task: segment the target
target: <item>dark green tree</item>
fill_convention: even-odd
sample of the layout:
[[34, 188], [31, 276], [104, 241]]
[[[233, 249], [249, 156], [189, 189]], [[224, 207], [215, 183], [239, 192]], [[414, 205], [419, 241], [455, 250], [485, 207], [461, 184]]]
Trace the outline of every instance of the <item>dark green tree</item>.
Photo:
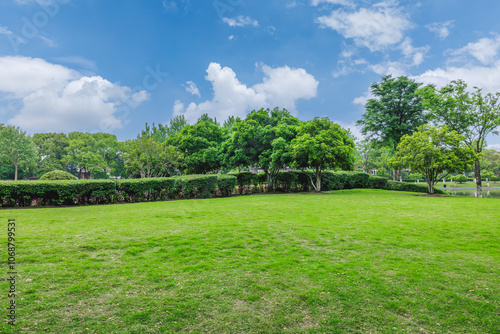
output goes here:
[[386, 147], [393, 153], [402, 136], [406, 135], [410, 135], [420, 126], [427, 123], [427, 119], [421, 102], [422, 98], [416, 92], [422, 84], [403, 76], [395, 78], [389, 75], [383, 78], [381, 82], [372, 84], [370, 92], [375, 98], [369, 99], [365, 107], [367, 111], [362, 115], [362, 119], [356, 123], [362, 127], [361, 133], [367, 136], [368, 140], [373, 140], [377, 146]]
[[301, 124], [298, 130], [297, 137], [291, 142], [295, 165], [300, 168], [311, 168], [314, 172], [314, 178], [308, 174], [313, 188], [317, 191], [321, 191], [321, 176], [323, 171], [327, 169], [335, 169], [352, 170], [354, 163], [354, 143], [348, 131], [343, 129], [337, 124], [325, 117], [321, 118], [316, 117], [312, 120]]

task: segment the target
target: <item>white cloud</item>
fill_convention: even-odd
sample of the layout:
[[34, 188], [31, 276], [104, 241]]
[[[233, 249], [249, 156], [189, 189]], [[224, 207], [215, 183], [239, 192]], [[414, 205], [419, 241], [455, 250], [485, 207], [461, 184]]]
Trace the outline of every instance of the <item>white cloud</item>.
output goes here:
[[0, 35], [5, 35], [9, 39], [11, 43], [18, 44], [26, 44], [26, 41], [22, 38], [19, 36], [15, 34], [6, 27], [0, 25]]
[[186, 107], [181, 101], [176, 101], [174, 105], [174, 115], [184, 114], [189, 121], [196, 121], [202, 114], [207, 113], [212, 117], [216, 117], [220, 121], [224, 120], [231, 116], [245, 117], [246, 113], [252, 109], [269, 108], [288, 108], [291, 112], [295, 112], [295, 104], [297, 99], [309, 99], [316, 96], [318, 83], [314, 78], [303, 69], [293, 69], [287, 66], [274, 68], [261, 64], [260, 67], [264, 74], [263, 82], [250, 87], [240, 82], [231, 68], [221, 66], [217, 63], [212, 63], [208, 66], [206, 79], [212, 83], [213, 91], [213, 98], [199, 104], [191, 103]]
[[474, 43], [470, 43], [461, 49], [448, 51], [448, 53], [452, 55], [458, 57], [453, 61], [460, 61], [464, 57], [469, 55], [480, 61], [483, 65], [487, 65], [492, 63], [498, 60], [498, 53], [500, 49], [500, 35], [495, 34], [492, 38], [482, 38]]
[[311, 5], [313, 6], [317, 6], [322, 3], [333, 4], [338, 5], [349, 6], [353, 6], [353, 4], [351, 0], [311, 0]]
[[333, 120], [333, 122], [338, 124], [339, 125], [344, 129], [349, 130], [354, 137], [358, 140], [362, 140], [365, 138], [364, 137], [361, 132], [361, 127], [357, 126], [356, 123], [356, 122], [347, 123], [340, 121]]
[[439, 38], [443, 40], [449, 36], [450, 32], [449, 33], [449, 28], [453, 27], [453, 21], [448, 21], [446, 22], [437, 22], [427, 25], [426, 26], [427, 29], [432, 32], [436, 34]]
[[230, 40], [231, 40], [231, 41], [236, 39], [236, 36], [235, 35], [231, 35], [227, 38]]
[[188, 81], [184, 86], [187, 92], [188, 92], [193, 95], [200, 97], [201, 97], [200, 92], [197, 86], [194, 82], [190, 81]]
[[490, 66], [468, 66], [462, 67], [450, 66], [443, 68], [438, 68], [433, 70], [429, 70], [417, 76], [411, 77], [415, 80], [427, 84], [433, 84], [439, 87], [445, 86], [453, 80], [461, 79], [467, 83], [470, 88], [476, 86], [483, 89], [487, 92], [500, 92], [500, 60], [498, 60]]
[[251, 26], [256, 27], [259, 25], [258, 21], [254, 20], [251, 17], [241, 15], [234, 18], [229, 18], [225, 17], [223, 18], [223, 22], [227, 24], [231, 27], [238, 27]]
[[411, 66], [417, 66], [421, 64], [424, 60], [424, 57], [430, 49], [430, 47], [429, 46], [419, 47], [413, 47], [411, 38], [407, 37], [406, 37], [404, 41], [401, 43], [400, 47], [405, 57], [411, 60]]
[[149, 98], [149, 94], [144, 91], [133, 93], [131, 89], [108, 81], [99, 76], [84, 76], [78, 72], [63, 66], [49, 63], [41, 58], [17, 57], [0, 57], [0, 92], [4, 93], [3, 102], [19, 100], [22, 105], [18, 113], [7, 122], [29, 131], [62, 131], [91, 130], [98, 129], [105, 119], [109, 130], [122, 127], [123, 121], [115, 116], [116, 109], [127, 102], [129, 106], [134, 106]]
[[336, 31], [346, 38], [353, 39], [356, 45], [368, 48], [371, 51], [380, 51], [388, 47], [399, 43], [403, 40], [405, 31], [412, 27], [411, 22], [407, 19], [407, 15], [401, 12], [394, 2], [381, 2], [374, 5], [370, 8], [363, 8], [353, 11], [346, 11], [342, 9], [332, 11], [329, 16], [318, 17], [316, 21], [323, 28], [330, 28]]

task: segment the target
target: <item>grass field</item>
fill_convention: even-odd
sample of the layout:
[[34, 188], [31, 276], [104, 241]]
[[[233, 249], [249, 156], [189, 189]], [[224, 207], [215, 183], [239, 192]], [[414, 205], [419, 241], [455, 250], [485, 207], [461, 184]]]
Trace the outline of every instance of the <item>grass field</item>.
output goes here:
[[[373, 190], [351, 190], [317, 194], [256, 195], [230, 198], [46, 209], [0, 210], [2, 246], [6, 244], [7, 219], [15, 217], [17, 225], [17, 326], [8, 327], [3, 313], [0, 333], [396, 333], [500, 333], [500, 201], [492, 199], [417, 196], [413, 194]], [[8, 286], [4, 279], [0, 286], [0, 309], [6, 314]], [[2, 251], [2, 274], [7, 272], [5, 246]]]

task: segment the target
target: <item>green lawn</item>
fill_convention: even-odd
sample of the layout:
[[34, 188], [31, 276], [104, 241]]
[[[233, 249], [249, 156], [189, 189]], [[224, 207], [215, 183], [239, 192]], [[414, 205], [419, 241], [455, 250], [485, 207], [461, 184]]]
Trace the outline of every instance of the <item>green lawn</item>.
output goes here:
[[[500, 204], [498, 200], [461, 197], [426, 197], [413, 194], [373, 190], [348, 190], [319, 194], [291, 194], [261, 195], [216, 199], [45, 209], [0, 210], [2, 239], [6, 241], [7, 218], [17, 219], [18, 292], [18, 322], [14, 331], [2, 320], [0, 333], [373, 333], [500, 333]], [[0, 284], [2, 319], [6, 319], [7, 282]], [[5, 246], [2, 251], [2, 272], [7, 273]]]

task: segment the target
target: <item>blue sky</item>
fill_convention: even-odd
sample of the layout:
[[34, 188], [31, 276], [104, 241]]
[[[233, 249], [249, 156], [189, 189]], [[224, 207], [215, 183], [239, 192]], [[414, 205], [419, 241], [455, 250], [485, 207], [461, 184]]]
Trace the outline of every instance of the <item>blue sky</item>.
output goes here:
[[[31, 133], [53, 131], [102, 131], [116, 134], [119, 140], [134, 138], [146, 123], [166, 123], [173, 115], [184, 114], [191, 122], [204, 112], [222, 121], [230, 115], [243, 116], [251, 110], [266, 107], [286, 108], [303, 120], [324, 115], [359, 134], [354, 124], [362, 115], [370, 84], [379, 81], [384, 74], [409, 76], [419, 81], [441, 86], [460, 78], [489, 92], [500, 92], [500, 1], [431, 0], [415, 1], [305, 0], [250, 1], [240, 0], [3, 0], [0, 5], [0, 122], [17, 125]], [[489, 137], [488, 144], [500, 147], [500, 137]]]

